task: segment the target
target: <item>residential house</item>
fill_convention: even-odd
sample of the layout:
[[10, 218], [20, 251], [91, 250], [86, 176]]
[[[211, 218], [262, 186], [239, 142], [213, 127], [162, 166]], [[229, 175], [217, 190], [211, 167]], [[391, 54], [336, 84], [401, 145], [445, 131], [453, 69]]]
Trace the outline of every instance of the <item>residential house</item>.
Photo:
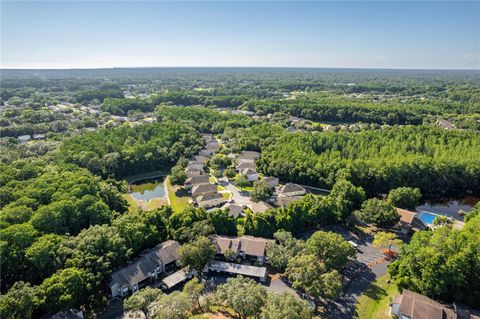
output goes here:
[[217, 192], [217, 186], [212, 184], [198, 184], [193, 186], [191, 192], [193, 197], [201, 196], [202, 195], [209, 194]]
[[20, 135], [19, 137], [18, 135], [18, 139], [21, 145], [22, 144], [23, 144], [31, 140], [31, 136], [29, 135]]
[[396, 316], [400, 319], [457, 319], [458, 317], [454, 309], [448, 307], [448, 306], [438, 302], [423, 295], [405, 289], [401, 295], [396, 295], [393, 297], [393, 301], [391, 305], [391, 314]]
[[187, 178], [203, 175], [204, 171], [202, 170], [192, 169], [188, 167], [185, 170], [185, 171]]
[[220, 149], [220, 145], [218, 145], [218, 143], [214, 145], [210, 144], [211, 145], [206, 145], [205, 149], [211, 152], [211, 154], [216, 152]]
[[259, 152], [249, 151], [243, 151], [237, 158], [237, 163], [239, 164], [244, 162], [251, 163], [255, 163], [256, 160], [260, 157], [260, 153]]
[[255, 170], [256, 168], [256, 167], [255, 163], [246, 162], [242, 162], [242, 163], [236, 165], [236, 169], [239, 173], [240, 172], [245, 169], [251, 169]]
[[199, 155], [195, 155], [197, 156], [194, 156], [195, 161], [202, 162], [204, 164], [206, 164], [208, 161], [208, 157]]
[[204, 163], [199, 161], [189, 161], [188, 164], [188, 168], [194, 170], [203, 170], [204, 166]]
[[225, 200], [221, 194], [216, 191], [212, 193], [208, 193], [197, 197], [196, 201], [199, 207], [208, 208], [217, 206], [225, 202]]
[[161, 274], [174, 267], [178, 258], [178, 254], [177, 252], [180, 245], [177, 241], [170, 240], [160, 244], [153, 248], [142, 253], [139, 258], [127, 265], [114, 271], [111, 275], [108, 285], [113, 298], [120, 296], [123, 297], [138, 290], [141, 287], [147, 285]]
[[272, 208], [272, 206], [267, 203], [263, 201], [258, 201], [260, 202], [253, 202], [250, 207], [253, 213], [262, 213]]
[[45, 134], [41, 133], [37, 134], [34, 134], [33, 137], [34, 140], [40, 140], [45, 139]]
[[240, 174], [245, 175], [250, 182], [258, 181], [258, 174], [256, 170], [250, 168], [246, 168], [240, 172]]
[[275, 177], [265, 177], [263, 180], [272, 188], [276, 187], [279, 183], [279, 179]]
[[246, 260], [260, 264], [260, 265], [264, 263], [266, 258], [266, 245], [268, 241], [267, 239], [256, 237], [250, 236], [234, 237], [226, 236], [214, 235], [210, 237], [213, 243], [215, 244], [218, 257], [224, 257], [226, 251], [229, 250], [232, 254], [232, 260], [239, 258], [239, 257]]
[[187, 177], [199, 176], [204, 174], [203, 163], [195, 161], [190, 161], [185, 170]]
[[259, 175], [254, 169], [248, 168], [241, 171], [241, 174], [247, 177], [248, 181], [257, 181], [259, 179]]
[[284, 207], [290, 204], [291, 203], [301, 199], [303, 197], [301, 196], [290, 196], [286, 195], [288, 196], [278, 196], [275, 200], [274, 198], [274, 203], [275, 205], [280, 207]]
[[212, 138], [212, 139], [206, 141], [206, 145], [207, 147], [210, 146], [215, 146], [219, 147], [219, 144], [217, 140]]
[[202, 133], [202, 138], [206, 141], [213, 139], [213, 134], [209, 133]]
[[451, 130], [455, 128], [451, 122], [441, 118], [439, 118], [438, 120], [437, 118], [436, 124], [442, 128], [446, 129], [447, 130]]
[[208, 156], [212, 155], [213, 151], [209, 149], [203, 148], [205, 149], [203, 149], [199, 151], [199, 155], [202, 156], [208, 157]]
[[279, 188], [278, 195], [281, 196], [299, 196], [304, 195], [306, 194], [306, 190], [302, 186], [292, 183], [287, 183], [287, 184]]
[[398, 223], [395, 228], [402, 232], [402, 233], [407, 234], [411, 231], [416, 231], [426, 229], [427, 227], [421, 220], [416, 217], [417, 212], [414, 212], [399, 208], [396, 208], [398, 215], [399, 213], [400, 219]]
[[227, 158], [229, 158], [233, 160], [237, 159], [236, 158], [236, 155], [232, 153], [228, 153], [230, 154], [227, 154]]
[[184, 186], [189, 189], [196, 185], [207, 184], [209, 184], [209, 179], [207, 175], [198, 175], [200, 176], [196, 176], [188, 177], [185, 182]]
[[288, 118], [290, 122], [295, 123], [300, 122], [300, 118], [299, 118], [295, 116], [289, 116], [289, 118]]

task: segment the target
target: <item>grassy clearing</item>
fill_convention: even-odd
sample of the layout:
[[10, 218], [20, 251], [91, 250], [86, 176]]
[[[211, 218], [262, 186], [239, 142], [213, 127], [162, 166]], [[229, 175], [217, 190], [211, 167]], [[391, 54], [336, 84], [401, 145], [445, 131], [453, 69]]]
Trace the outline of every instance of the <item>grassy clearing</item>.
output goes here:
[[168, 193], [168, 197], [173, 210], [176, 212], [181, 212], [189, 205], [188, 202], [190, 199], [190, 195], [189, 197], [187, 191], [180, 189], [180, 187], [176, 186], [172, 186], [169, 179], [167, 178], [166, 184], [167, 184]]
[[367, 289], [359, 298], [356, 305], [356, 309], [355, 318], [362, 319], [381, 319], [392, 318], [389, 314], [389, 306], [392, 296], [399, 293], [399, 292], [396, 286], [392, 283], [387, 282], [390, 278], [388, 274], [380, 277], [370, 285]]
[[134, 199], [132, 195], [130, 194], [124, 194], [123, 197], [127, 200], [129, 207], [129, 211], [133, 211], [138, 209], [140, 208], [146, 211], [147, 211], [162, 207], [162, 206], [167, 205], [167, 201], [166, 198], [156, 198], [152, 199], [149, 201], [145, 201], [141, 200], [141, 201]]
[[129, 208], [129, 211], [133, 211], [139, 208], [134, 198], [129, 194], [123, 194], [123, 196], [126, 200], [128, 204]]

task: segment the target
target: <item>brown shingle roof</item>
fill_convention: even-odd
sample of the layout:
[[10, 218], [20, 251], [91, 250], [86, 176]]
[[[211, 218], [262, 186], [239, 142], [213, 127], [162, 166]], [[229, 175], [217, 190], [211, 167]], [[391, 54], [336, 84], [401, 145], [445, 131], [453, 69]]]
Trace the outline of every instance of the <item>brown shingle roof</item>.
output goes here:
[[297, 192], [301, 191], [305, 192], [305, 190], [302, 186], [292, 183], [287, 183], [287, 184], [281, 187], [279, 193], [281, 194], [285, 194]]
[[409, 316], [413, 319], [457, 319], [457, 315], [453, 310], [448, 308], [444, 305], [429, 298], [423, 295], [405, 289], [402, 294], [401, 303], [400, 301], [399, 309], [400, 313]]
[[267, 210], [272, 208], [272, 206], [267, 203], [263, 201], [258, 201], [260, 202], [253, 202], [251, 206], [251, 210], [255, 213], [261, 213], [267, 211]]
[[197, 197], [197, 202], [201, 202], [210, 200], [214, 199], [223, 198], [222, 194], [219, 193], [215, 191], [214, 193], [205, 194]]
[[185, 184], [195, 185], [196, 184], [205, 184], [209, 183], [209, 179], [207, 175], [198, 175], [200, 176], [195, 176], [187, 178], [185, 182]]
[[254, 237], [250, 236], [234, 237], [222, 236], [216, 235], [211, 237], [217, 247], [217, 253], [224, 254], [227, 249], [231, 249], [233, 252], [237, 253], [242, 252], [247, 255], [259, 257], [263, 257], [265, 255], [265, 251], [267, 240], [262, 238]]
[[242, 170], [250, 168], [251, 169], [256, 169], [256, 165], [253, 163], [244, 162], [239, 164], [236, 167], [237, 170]]
[[211, 193], [213, 193], [217, 191], [217, 189], [216, 185], [210, 184], [196, 184], [198, 185], [194, 185], [192, 189], [192, 195], [196, 196]]

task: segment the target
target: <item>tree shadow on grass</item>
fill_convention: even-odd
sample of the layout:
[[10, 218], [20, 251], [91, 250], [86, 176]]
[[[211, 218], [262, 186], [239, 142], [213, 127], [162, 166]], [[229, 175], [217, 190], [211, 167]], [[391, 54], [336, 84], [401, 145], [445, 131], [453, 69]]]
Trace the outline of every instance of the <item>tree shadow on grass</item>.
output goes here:
[[186, 189], [180, 188], [175, 191], [175, 195], [178, 197], [187, 197], [189, 196], [189, 192]]
[[365, 295], [370, 298], [377, 301], [384, 297], [388, 295], [387, 291], [384, 289], [375, 284], [371, 284], [364, 292], [364, 296]]

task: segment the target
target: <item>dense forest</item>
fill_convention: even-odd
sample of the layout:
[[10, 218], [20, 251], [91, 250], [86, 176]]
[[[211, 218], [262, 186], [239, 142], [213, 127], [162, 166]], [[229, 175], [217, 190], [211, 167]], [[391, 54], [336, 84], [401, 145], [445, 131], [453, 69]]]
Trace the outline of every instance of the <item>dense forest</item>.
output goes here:
[[174, 165], [181, 157], [189, 157], [197, 153], [202, 146], [202, 141], [199, 134], [190, 127], [172, 122], [159, 123], [132, 127], [125, 126], [117, 128], [105, 129], [69, 139], [60, 147], [60, 152], [66, 163], [74, 163], [82, 167], [88, 168], [91, 172], [104, 176], [111, 176], [122, 177], [162, 169], [167, 169]]
[[459, 131], [447, 131], [433, 127], [421, 127], [406, 126], [375, 130], [363, 131], [358, 133], [330, 132], [315, 134], [298, 133], [285, 135], [273, 145], [266, 147], [257, 166], [265, 173], [277, 176], [285, 180], [294, 181], [304, 184], [328, 187], [340, 176], [348, 178], [356, 185], [362, 186], [369, 195], [386, 193], [391, 189], [402, 186], [418, 187], [425, 194], [432, 196], [473, 192], [478, 193], [480, 189], [480, 136], [477, 132]]

